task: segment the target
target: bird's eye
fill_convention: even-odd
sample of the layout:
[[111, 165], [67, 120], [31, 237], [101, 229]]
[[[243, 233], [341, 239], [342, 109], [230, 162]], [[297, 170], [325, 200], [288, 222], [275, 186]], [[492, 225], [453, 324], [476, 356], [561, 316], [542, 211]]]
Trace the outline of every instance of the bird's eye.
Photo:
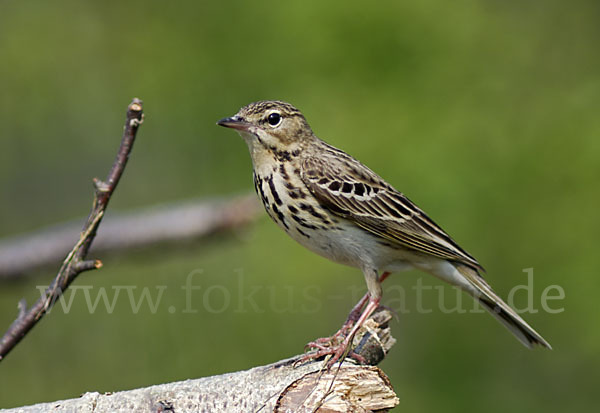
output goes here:
[[269, 114], [267, 118], [268, 123], [272, 126], [274, 127], [278, 125], [281, 121], [281, 117], [279, 113], [275, 112], [274, 112], [270, 114]]

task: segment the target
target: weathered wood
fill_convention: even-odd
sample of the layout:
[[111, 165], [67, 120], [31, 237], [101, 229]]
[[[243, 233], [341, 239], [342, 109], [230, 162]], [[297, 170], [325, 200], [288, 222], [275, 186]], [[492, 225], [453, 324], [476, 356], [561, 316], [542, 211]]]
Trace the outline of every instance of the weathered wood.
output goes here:
[[[335, 365], [330, 371], [323, 371], [324, 361], [312, 362], [296, 366], [300, 356], [244, 371], [216, 376], [159, 385], [134, 390], [102, 394], [95, 392], [85, 394], [79, 398], [7, 410], [4, 413], [61, 412], [93, 412], [97, 413], [112, 412], [212, 412], [216, 413], [233, 412], [299, 412], [382, 412], [395, 407], [399, 401], [386, 375], [376, 366], [359, 366], [350, 361]], [[395, 342], [389, 331], [388, 323], [392, 316], [388, 309], [380, 309], [367, 322], [354, 341], [356, 352], [376, 364], [382, 360]]]

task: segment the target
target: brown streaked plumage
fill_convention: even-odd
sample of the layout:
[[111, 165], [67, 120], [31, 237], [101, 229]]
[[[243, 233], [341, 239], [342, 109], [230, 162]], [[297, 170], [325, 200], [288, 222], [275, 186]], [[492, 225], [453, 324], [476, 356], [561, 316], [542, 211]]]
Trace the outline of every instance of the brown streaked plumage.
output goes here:
[[332, 347], [333, 361], [338, 359], [348, 345], [354, 332], [379, 304], [382, 292], [378, 275], [416, 267], [461, 288], [476, 298], [523, 343], [528, 347], [537, 344], [550, 348], [549, 344], [517, 314], [495, 294], [481, 276], [482, 266], [409, 199], [356, 159], [316, 137], [302, 113], [289, 103], [278, 101], [261, 101], [244, 106], [235, 116], [218, 121], [219, 125], [236, 129], [247, 143], [253, 163], [255, 188], [269, 215], [286, 233], [310, 250], [334, 261], [361, 269], [367, 282], [369, 302], [358, 319], [353, 313], [347, 324], [353, 324], [352, 331], [340, 330], [347, 336], [341, 347]]
[[[477, 270], [483, 270], [480, 264], [454, 241], [421, 210], [405, 196], [396, 190], [365, 166], [353, 158], [341, 151], [327, 145], [326, 149], [321, 152], [319, 157], [309, 157], [303, 160], [302, 180], [318, 200], [330, 210], [363, 228], [389, 241], [418, 252], [462, 263]], [[346, 175], [344, 171], [352, 171]]]

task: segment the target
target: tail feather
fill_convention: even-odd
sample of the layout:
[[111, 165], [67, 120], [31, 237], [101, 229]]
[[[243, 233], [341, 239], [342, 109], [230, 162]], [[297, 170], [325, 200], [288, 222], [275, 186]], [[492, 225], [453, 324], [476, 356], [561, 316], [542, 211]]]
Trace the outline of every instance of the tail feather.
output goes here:
[[529, 348], [539, 345], [548, 349], [552, 349], [551, 345], [498, 296], [494, 293], [492, 289], [476, 271], [466, 266], [456, 266], [459, 271], [469, 282], [474, 287], [474, 291], [469, 291], [482, 305], [485, 309], [504, 325], [516, 338]]

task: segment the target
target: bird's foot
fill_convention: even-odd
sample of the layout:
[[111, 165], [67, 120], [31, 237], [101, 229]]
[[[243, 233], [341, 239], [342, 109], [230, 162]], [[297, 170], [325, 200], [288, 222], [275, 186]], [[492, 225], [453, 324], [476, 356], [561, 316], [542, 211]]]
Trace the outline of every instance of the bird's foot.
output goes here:
[[326, 347], [330, 347], [343, 342], [353, 328], [355, 321], [348, 319], [343, 325], [336, 333], [329, 337], [318, 338], [306, 344], [305, 349], [313, 348], [322, 350]]
[[[352, 350], [353, 339], [357, 332], [367, 319], [379, 305], [379, 299], [370, 299], [368, 298], [363, 301], [368, 301], [368, 304], [358, 319], [354, 318], [353, 314], [358, 308], [362, 308], [361, 302], [357, 305], [340, 330], [330, 338], [326, 338], [318, 339], [307, 344], [307, 347], [317, 350], [306, 354], [298, 360], [298, 365], [305, 362], [318, 359], [325, 356], [332, 356], [326, 363], [326, 368], [329, 369], [338, 361], [343, 361], [347, 356], [362, 364], [366, 362], [365, 358]], [[361, 300], [362, 304], [365, 303]]]
[[[322, 349], [323, 346], [330, 346], [339, 341], [343, 341], [348, 336], [359, 320], [363, 312], [363, 309], [369, 301], [369, 294], [367, 293], [358, 301], [349, 314], [346, 321], [338, 331], [333, 335], [329, 337], [319, 338], [307, 344], [304, 348], [313, 348]], [[384, 272], [379, 279], [379, 282], [383, 282], [390, 274], [389, 272]]]
[[314, 350], [304, 355], [298, 362], [300, 364], [327, 356], [331, 356], [327, 363], [328, 370], [335, 362], [348, 356], [360, 363], [365, 362], [364, 358], [350, 349], [353, 337], [353, 330], [359, 317], [365, 302], [369, 299], [366, 295], [354, 308], [343, 325], [336, 333], [329, 337], [319, 338], [310, 342], [305, 346], [305, 350], [310, 349]]
[[341, 339], [343, 327], [333, 336], [328, 338], [321, 338], [306, 344], [308, 348], [314, 349], [314, 351], [305, 354], [298, 360], [298, 364], [302, 364], [311, 361], [319, 359], [323, 357], [330, 356], [326, 366], [329, 370], [338, 360], [344, 360], [347, 356], [355, 360], [360, 364], [364, 364], [366, 361], [364, 357], [351, 350], [352, 336], [345, 336]]
[[[308, 343], [305, 348], [316, 350], [308, 353], [307, 353], [298, 360], [295, 364], [302, 364], [306, 362], [316, 360], [325, 356], [331, 356], [326, 365], [328, 370], [339, 360], [343, 361], [347, 356], [362, 364], [366, 364], [366, 359], [359, 354], [354, 352], [351, 347], [353, 342], [354, 336], [367, 319], [379, 305], [380, 298], [372, 299], [368, 293], [354, 306], [347, 319], [340, 329], [331, 337], [319, 338]], [[388, 271], [379, 278], [380, 282], [389, 276]]]

